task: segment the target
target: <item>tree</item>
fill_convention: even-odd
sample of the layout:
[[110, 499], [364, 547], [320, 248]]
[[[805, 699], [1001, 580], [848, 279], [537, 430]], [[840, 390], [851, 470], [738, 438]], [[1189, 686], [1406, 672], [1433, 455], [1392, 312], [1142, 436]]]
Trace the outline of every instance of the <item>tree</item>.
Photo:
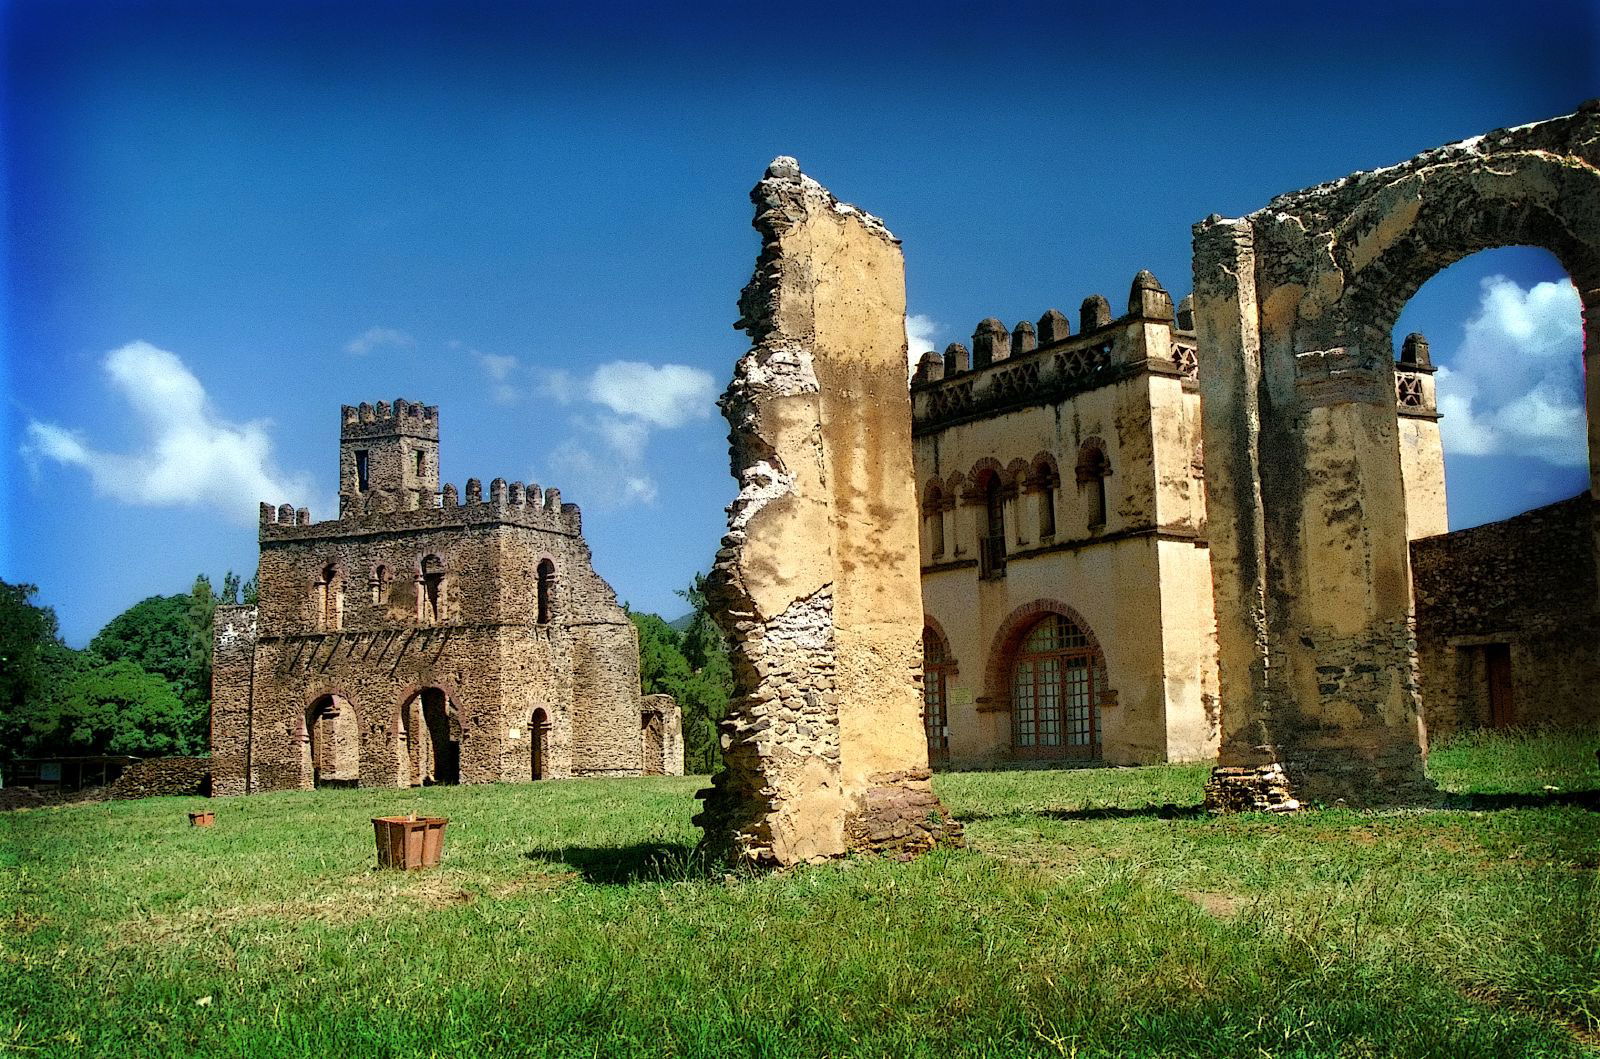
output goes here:
[[107, 662], [132, 661], [147, 671], [167, 679], [182, 693], [188, 689], [193, 660], [194, 648], [190, 611], [192, 601], [190, 595], [151, 596], [113, 618], [91, 641], [88, 648]]
[[40, 710], [40, 699], [48, 691], [55, 652], [70, 650], [60, 643], [56, 616], [51, 608], [36, 605], [30, 601], [37, 591], [37, 586], [0, 581], [0, 754], [9, 758], [23, 755], [26, 751], [28, 722]]
[[196, 753], [204, 748], [203, 741], [196, 738], [191, 711], [166, 680], [125, 659], [82, 667], [62, 691], [55, 744], [75, 754], [125, 754], [137, 756], [158, 756]]

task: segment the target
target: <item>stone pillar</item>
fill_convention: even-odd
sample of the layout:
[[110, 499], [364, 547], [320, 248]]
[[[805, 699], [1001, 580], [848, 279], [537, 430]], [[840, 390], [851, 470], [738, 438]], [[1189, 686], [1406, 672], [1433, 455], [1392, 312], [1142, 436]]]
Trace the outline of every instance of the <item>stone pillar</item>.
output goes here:
[[1291, 315], [1281, 311], [1283, 287], [1264, 294], [1251, 221], [1215, 219], [1196, 227], [1196, 324], [1210, 358], [1202, 375], [1207, 503], [1219, 643], [1219, 672], [1223, 711], [1219, 765], [1207, 790], [1208, 803], [1219, 809], [1294, 809], [1303, 801], [1372, 805], [1418, 801], [1432, 794], [1422, 768], [1404, 502], [1388, 354], [1351, 348], [1299, 349]]
[[220, 605], [213, 613], [212, 703], [210, 722], [212, 795], [240, 795], [252, 792], [253, 682], [257, 626], [256, 606]]
[[960, 837], [960, 829], [933, 794], [920, 712], [922, 603], [905, 354], [903, 262], [897, 242], [876, 218], [838, 202], [789, 158], [778, 158], [751, 194], [763, 243], [754, 278], [742, 293], [740, 326], [753, 341], [721, 403], [732, 428], [732, 467], [741, 485], [707, 590], [716, 615], [731, 641], [736, 694], [722, 728], [723, 763], [697, 817], [707, 849], [751, 864], [781, 866], [873, 849], [908, 856]]

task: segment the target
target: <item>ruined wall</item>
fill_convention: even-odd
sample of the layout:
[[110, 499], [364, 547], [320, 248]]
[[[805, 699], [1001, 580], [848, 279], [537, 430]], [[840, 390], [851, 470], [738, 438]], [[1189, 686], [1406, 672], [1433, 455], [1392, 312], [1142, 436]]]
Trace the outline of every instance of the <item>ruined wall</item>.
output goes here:
[[679, 776], [684, 775], [684, 751], [681, 709], [670, 694], [644, 695], [641, 700], [641, 722], [642, 766], [644, 774]]
[[[1240, 788], [1240, 798], [1217, 795], [1216, 804], [1259, 804], [1258, 793], [1286, 807], [1303, 799], [1364, 805], [1427, 800], [1433, 792], [1423, 773], [1407, 544], [1409, 534], [1397, 423], [1392, 331], [1404, 303], [1437, 271], [1478, 250], [1515, 243], [1545, 247], [1561, 261], [1584, 298], [1589, 401], [1600, 398], [1600, 106], [1590, 104], [1579, 113], [1463, 141], [1394, 165], [1280, 197], [1244, 219], [1209, 218], [1195, 229], [1195, 313], [1204, 360], [1206, 484], [1218, 624], [1223, 726], [1220, 781]], [[1590, 415], [1591, 447], [1600, 445], [1600, 433]]]
[[211, 768], [213, 772], [212, 793], [216, 795], [242, 795], [252, 790], [247, 771], [250, 760], [249, 748], [253, 732], [252, 712], [254, 669], [257, 629], [257, 607], [219, 604], [213, 615], [212, 699], [210, 725]]
[[1521, 725], [1593, 726], [1600, 718], [1600, 590], [1592, 541], [1596, 504], [1586, 492], [1570, 500], [1536, 509], [1510, 519], [1414, 542], [1411, 546], [1416, 605], [1416, 623], [1424, 716], [1430, 738], [1491, 725], [1483, 648], [1491, 643], [1509, 646], [1512, 708], [1510, 723]]
[[920, 716], [921, 606], [918, 582], [918, 533], [905, 373], [904, 276], [898, 244], [878, 220], [836, 200], [788, 159], [777, 159], [752, 194], [763, 245], [755, 276], [741, 297], [741, 321], [755, 346], [739, 363], [722, 405], [731, 425], [732, 466], [741, 486], [707, 591], [731, 643], [736, 695], [723, 728], [724, 761], [699, 816], [709, 847], [752, 862], [785, 865], [862, 848], [916, 852], [958, 832], [932, 793]]

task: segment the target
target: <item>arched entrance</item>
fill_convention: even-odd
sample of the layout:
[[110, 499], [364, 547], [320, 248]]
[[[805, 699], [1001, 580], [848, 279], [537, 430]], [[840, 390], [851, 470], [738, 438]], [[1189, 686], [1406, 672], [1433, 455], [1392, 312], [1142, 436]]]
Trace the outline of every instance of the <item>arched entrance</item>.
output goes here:
[[[1397, 442], [1396, 383], [1391, 335], [1401, 308], [1433, 274], [1476, 251], [1510, 245], [1540, 246], [1554, 255], [1584, 298], [1587, 406], [1600, 402], [1600, 118], [1600, 105], [1575, 114], [1494, 133], [1420, 155], [1408, 162], [1276, 198], [1267, 209], [1237, 220], [1213, 216], [1194, 231], [1195, 317], [1201, 346], [1208, 522], [1218, 630], [1222, 741], [1211, 801], [1219, 807], [1292, 808], [1302, 800], [1367, 805], [1426, 800], [1433, 792], [1423, 773], [1405, 495]], [[1590, 497], [1600, 496], [1600, 428], [1589, 415]], [[1593, 550], [1600, 526], [1593, 522], [1587, 545]]]
[[359, 784], [360, 761], [360, 732], [355, 709], [346, 698], [333, 694], [326, 694], [314, 700], [305, 710], [300, 731], [302, 754], [302, 773], [306, 785], [313, 788], [330, 787], [355, 787]]
[[548, 748], [550, 725], [548, 713], [542, 707], [533, 709], [528, 728], [529, 734], [531, 779], [536, 781], [548, 778]]
[[399, 771], [405, 786], [427, 786], [459, 783], [462, 730], [456, 705], [441, 688], [429, 687], [416, 692], [401, 708], [395, 725], [397, 758], [400, 764]]

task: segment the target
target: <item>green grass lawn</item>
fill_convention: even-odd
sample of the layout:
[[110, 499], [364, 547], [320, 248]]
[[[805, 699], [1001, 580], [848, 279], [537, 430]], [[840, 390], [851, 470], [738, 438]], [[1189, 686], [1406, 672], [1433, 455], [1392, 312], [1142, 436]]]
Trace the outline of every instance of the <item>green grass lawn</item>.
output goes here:
[[[338, 791], [219, 800], [214, 830], [189, 829], [184, 814], [202, 799], [158, 799], [0, 814], [0, 1055], [478, 1056], [503, 1055], [851, 1056], [855, 1055], [1564, 1056], [1590, 1054], [1600, 1038], [1600, 776], [1594, 754], [1600, 735], [1479, 738], [1435, 750], [1429, 768], [1450, 794], [1445, 809], [1210, 818], [1198, 811], [1204, 766], [947, 774], [936, 781], [972, 845], [906, 864], [861, 859], [766, 877], [726, 876], [693, 860], [696, 778], [550, 782], [520, 786]], [[411, 810], [451, 817], [442, 867], [411, 875], [376, 871], [370, 817]]]

